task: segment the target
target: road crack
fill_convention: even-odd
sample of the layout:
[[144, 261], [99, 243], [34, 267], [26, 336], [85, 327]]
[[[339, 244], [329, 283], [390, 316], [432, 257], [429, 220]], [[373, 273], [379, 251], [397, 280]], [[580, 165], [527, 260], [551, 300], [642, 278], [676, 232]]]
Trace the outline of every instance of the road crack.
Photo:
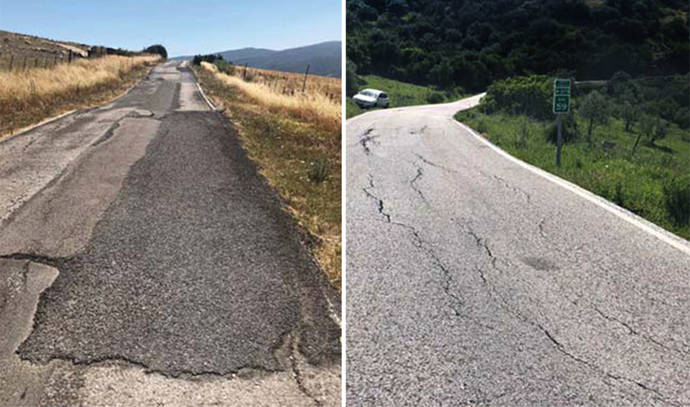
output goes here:
[[451, 270], [442, 260], [438, 254], [434, 251], [432, 245], [428, 242], [424, 240], [418, 230], [414, 227], [405, 223], [393, 220], [390, 214], [384, 211], [385, 204], [383, 200], [371, 192], [370, 189], [376, 188], [371, 173], [368, 177], [369, 182], [368, 187], [362, 188], [366, 195], [377, 203], [378, 212], [385, 218], [387, 222], [405, 229], [411, 233], [414, 246], [424, 252], [431, 261], [436, 269], [440, 272], [442, 279], [440, 283], [441, 288], [449, 300], [451, 309], [454, 315], [468, 320], [486, 329], [495, 329], [485, 324], [477, 319], [465, 314], [461, 311], [465, 303], [461, 297], [454, 293], [451, 286], [453, 281]]
[[552, 333], [542, 325], [536, 322], [531, 322], [525, 319], [524, 320], [525, 322], [530, 323], [539, 329], [552, 344], [556, 349], [569, 358], [587, 367], [591, 370], [595, 371], [607, 377], [617, 381], [622, 381], [630, 383], [646, 391], [653, 393], [656, 399], [668, 405], [675, 406], [679, 406], [679, 405], [668, 400], [657, 390], [643, 383], [627, 377], [611, 373], [588, 361], [568, 351], [562, 343], [556, 339]]
[[384, 211], [384, 203], [382, 199], [375, 195], [369, 190], [376, 188], [373, 181], [373, 177], [371, 174], [367, 176], [369, 182], [368, 187], [362, 188], [367, 197], [375, 201], [376, 200], [378, 213], [384, 217], [390, 224], [391, 218], [389, 214]]
[[590, 305], [595, 312], [603, 318], [607, 320], [615, 323], [621, 326], [628, 331], [628, 334], [637, 336], [650, 342], [666, 350], [678, 353], [684, 356], [688, 356], [686, 353], [678, 349], [670, 347], [657, 340], [650, 336], [640, 332], [634, 328], [626, 322], [617, 318], [606, 314], [593, 304], [590, 303]]
[[[153, 118], [154, 114], [153, 112], [149, 112], [149, 114], [143, 114], [136, 111], [131, 111], [129, 112], [113, 122], [103, 135], [96, 140], [92, 145], [93, 148], [103, 143], [109, 139], [113, 136], [115, 131], [120, 127], [120, 122], [126, 119], [137, 118]], [[154, 118], [153, 120], [159, 120]]]
[[459, 172], [458, 171], [436, 163], [426, 158], [420, 154], [416, 153], [415, 154], [415, 155], [419, 160], [428, 165], [437, 168], [441, 169], [447, 172], [455, 173]]
[[409, 181], [410, 186], [421, 198], [428, 206], [429, 204], [424, 194], [421, 190], [416, 184], [423, 176], [424, 174], [422, 167], [418, 165], [415, 162], [416, 169], [416, 173], [414, 177]]
[[371, 152], [369, 145], [370, 142], [372, 142], [380, 136], [376, 135], [371, 135], [372, 131], [374, 130], [373, 128], [369, 128], [364, 132], [360, 138], [359, 142], [363, 149], [366, 155], [369, 155]]
[[[543, 325], [528, 318], [516, 309], [513, 308], [507, 301], [493, 286], [488, 283], [485, 273], [482, 267], [478, 265], [477, 269], [482, 280], [489, 290], [492, 296], [500, 300], [499, 306], [518, 320], [534, 327], [538, 329], [557, 350], [569, 358], [593, 370], [606, 377], [619, 381], [623, 381], [631, 383], [654, 394], [656, 398], [665, 403], [672, 406], [677, 405], [669, 401], [657, 390], [641, 382], [619, 375], [613, 374], [582, 358], [568, 351], [562, 343]], [[494, 254], [484, 238], [480, 237], [472, 228], [455, 221], [467, 233], [474, 238], [477, 245], [482, 248], [485, 253], [491, 260], [492, 267], [501, 273], [502, 271], [497, 265], [497, 258]], [[630, 325], [624, 324], [632, 332], [636, 332]], [[608, 319], [605, 314], [601, 313], [602, 317]]]
[[295, 335], [291, 334], [289, 342], [290, 349], [290, 353], [288, 357], [293, 378], [300, 392], [313, 401], [316, 406], [318, 407], [322, 406], [322, 402], [317, 398], [309, 392], [304, 383], [303, 375], [301, 370], [297, 359], [299, 353], [297, 339]]

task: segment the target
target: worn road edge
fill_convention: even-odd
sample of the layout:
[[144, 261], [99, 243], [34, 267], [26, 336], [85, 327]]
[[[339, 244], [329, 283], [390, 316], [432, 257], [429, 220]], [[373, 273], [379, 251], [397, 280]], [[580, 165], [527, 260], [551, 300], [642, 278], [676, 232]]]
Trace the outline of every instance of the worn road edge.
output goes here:
[[649, 221], [575, 184], [546, 171], [525, 162], [511, 155], [480, 135], [474, 130], [465, 124], [453, 119], [454, 123], [471, 134], [477, 139], [489, 147], [495, 152], [523, 168], [581, 197], [664, 242], [690, 256], [690, 243], [685, 240]]
[[78, 113], [101, 107], [114, 102], [125, 96], [145, 79], [157, 65], [150, 67], [146, 75], [120, 94], [109, 100], [104, 102], [75, 109], [65, 112], [53, 117], [47, 118], [39, 122], [19, 129], [4, 136], [0, 135], [0, 145], [12, 138], [23, 135], [25, 133], [35, 129], [49, 124], [55, 121], [76, 113]]

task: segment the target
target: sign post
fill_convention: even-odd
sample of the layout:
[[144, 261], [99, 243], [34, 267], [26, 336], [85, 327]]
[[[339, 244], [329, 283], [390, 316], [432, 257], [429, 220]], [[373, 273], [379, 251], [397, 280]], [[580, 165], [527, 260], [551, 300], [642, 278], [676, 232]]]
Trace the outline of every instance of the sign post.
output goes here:
[[553, 87], [553, 112], [557, 117], [557, 140], [556, 163], [557, 167], [560, 167], [561, 163], [561, 154], [563, 141], [562, 136], [562, 120], [561, 115], [570, 113], [570, 97], [571, 83], [570, 79], [555, 79]]

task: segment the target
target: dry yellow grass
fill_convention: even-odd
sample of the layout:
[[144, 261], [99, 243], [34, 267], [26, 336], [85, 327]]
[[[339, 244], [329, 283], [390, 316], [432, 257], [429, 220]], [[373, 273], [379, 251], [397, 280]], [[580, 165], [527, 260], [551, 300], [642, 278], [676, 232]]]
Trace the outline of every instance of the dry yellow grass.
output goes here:
[[233, 75], [219, 72], [216, 66], [206, 62], [202, 62], [202, 69], [212, 72], [216, 78], [225, 84], [237, 88], [251, 99], [275, 112], [281, 111], [299, 119], [320, 125], [325, 128], [332, 130], [339, 130], [341, 121], [341, 90], [340, 79], [315, 76], [310, 76], [307, 81], [307, 86], [303, 94], [302, 89], [302, 83], [304, 75], [292, 73], [249, 68], [246, 75], [247, 80], [243, 79], [244, 68], [238, 67]]
[[111, 55], [103, 58], [78, 60], [70, 64], [60, 64], [55, 67], [46, 69], [42, 68], [31, 69], [21, 72], [5, 72], [0, 75], [0, 103], [7, 101], [20, 104], [46, 100], [56, 95], [83, 90], [111, 81], [116, 81], [135, 67], [155, 61], [159, 58], [152, 56], [128, 57]]
[[3, 120], [0, 124], [0, 135], [38, 121], [55, 113], [79, 106], [87, 102], [100, 101], [106, 93], [111, 93], [132, 77], [130, 73], [159, 60], [159, 56], [147, 56], [129, 57], [110, 55], [101, 58], [78, 60], [70, 64], [61, 64], [54, 67], [29, 69], [21, 72], [0, 72], [0, 116]]
[[[286, 209], [308, 233], [305, 240], [312, 254], [328, 276], [332, 285], [340, 290], [341, 284], [341, 141], [340, 80], [336, 78], [308, 77], [306, 95], [301, 93], [303, 75], [256, 69], [248, 70], [249, 83], [242, 79], [244, 68], [237, 68], [233, 75], [220, 74], [214, 65], [205, 64], [197, 76], [201, 85], [217, 106], [224, 108], [224, 113], [238, 126], [240, 138], [251, 159], [258, 164], [261, 173], [277, 191], [287, 205]], [[321, 94], [330, 100], [317, 103], [315, 94]], [[325, 105], [330, 110], [318, 110]], [[298, 89], [293, 97], [291, 89]]]

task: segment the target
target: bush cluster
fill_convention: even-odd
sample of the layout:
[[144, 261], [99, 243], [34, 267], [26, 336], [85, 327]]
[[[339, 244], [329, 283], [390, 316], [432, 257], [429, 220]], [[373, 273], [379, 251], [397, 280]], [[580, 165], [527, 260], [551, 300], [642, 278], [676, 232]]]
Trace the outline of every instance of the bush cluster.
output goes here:
[[663, 186], [664, 201], [670, 218], [676, 226], [686, 226], [690, 224], [690, 176], [686, 176], [682, 177], [678, 177], [670, 180]]
[[487, 95], [482, 100], [480, 107], [483, 112], [488, 113], [503, 111], [514, 114], [524, 114], [532, 118], [539, 119], [552, 118], [551, 102], [552, 92], [552, 80], [546, 76], [542, 75], [531, 75], [529, 76], [520, 76], [494, 82], [487, 90]]
[[687, 23], [687, 2], [675, 0], [542, 0], [536, 1], [514, 0], [347, 0], [347, 55], [358, 67], [358, 73], [363, 75], [374, 74], [411, 83], [449, 88], [460, 85], [470, 91], [481, 91], [495, 80], [528, 73], [553, 74], [564, 70], [580, 80], [609, 78], [616, 71], [626, 71], [635, 77], [688, 72], [689, 34]]
[[143, 52], [160, 55], [163, 59], [167, 59], [167, 52], [166, 48], [162, 45], [158, 44], [147, 47], [143, 51]]
[[192, 60], [192, 64], [195, 65], [200, 65], [202, 61], [203, 62], [215, 63], [216, 61], [220, 61], [224, 60], [223, 56], [219, 54], [207, 54], [205, 55], [195, 55]]

